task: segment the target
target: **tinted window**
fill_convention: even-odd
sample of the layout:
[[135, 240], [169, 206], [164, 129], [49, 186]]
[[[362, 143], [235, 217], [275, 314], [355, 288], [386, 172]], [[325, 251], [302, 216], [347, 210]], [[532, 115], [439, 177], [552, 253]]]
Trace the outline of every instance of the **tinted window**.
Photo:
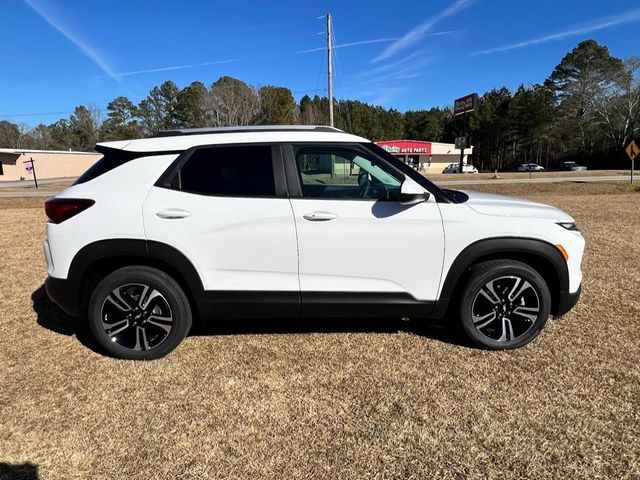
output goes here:
[[318, 198], [332, 198], [337, 199], [346, 198], [394, 200], [398, 198], [401, 184], [404, 176], [388, 165], [354, 148], [345, 147], [311, 146], [296, 146], [293, 150], [301, 180], [303, 197]]
[[134, 158], [119, 151], [107, 152], [102, 158], [97, 161], [78, 178], [76, 180], [73, 185], [75, 185], [87, 182], [96, 178], [124, 164], [133, 159]]
[[173, 183], [177, 182], [178, 186], [181, 190], [196, 193], [212, 195], [243, 196], [275, 196], [275, 184], [270, 146], [234, 146], [230, 147], [203, 148], [195, 151], [181, 168]]

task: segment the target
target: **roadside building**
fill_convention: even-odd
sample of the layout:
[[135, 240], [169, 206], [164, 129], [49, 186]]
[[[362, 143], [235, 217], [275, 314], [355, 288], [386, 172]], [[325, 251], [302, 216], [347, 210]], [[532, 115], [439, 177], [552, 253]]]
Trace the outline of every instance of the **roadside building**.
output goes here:
[[[379, 141], [375, 143], [395, 156], [403, 162], [416, 168], [425, 173], [441, 173], [444, 168], [452, 163], [459, 163], [460, 155], [460, 150], [456, 149], [454, 144], [424, 141], [410, 140], [390, 140], [388, 141]], [[466, 165], [473, 152], [473, 146], [465, 149], [463, 160]]]
[[33, 180], [33, 172], [30, 167], [32, 161], [38, 179], [67, 178], [77, 177], [103, 155], [93, 152], [62, 151], [50, 150], [15, 149], [0, 148], [0, 181]]

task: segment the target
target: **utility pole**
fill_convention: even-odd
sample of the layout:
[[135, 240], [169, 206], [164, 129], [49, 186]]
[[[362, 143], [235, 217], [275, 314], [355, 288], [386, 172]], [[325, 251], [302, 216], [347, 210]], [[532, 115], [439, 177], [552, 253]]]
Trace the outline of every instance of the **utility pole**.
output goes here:
[[327, 13], [326, 18], [327, 27], [326, 25], [327, 39], [327, 47], [328, 77], [328, 90], [329, 112], [329, 124], [332, 128], [334, 126], [333, 103], [332, 78], [332, 52], [331, 29], [331, 14]]

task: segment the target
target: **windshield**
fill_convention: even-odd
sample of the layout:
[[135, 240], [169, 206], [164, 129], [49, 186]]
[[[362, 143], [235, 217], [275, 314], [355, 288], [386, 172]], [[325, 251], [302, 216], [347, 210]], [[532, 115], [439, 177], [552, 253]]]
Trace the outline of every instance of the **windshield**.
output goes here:
[[378, 165], [369, 160], [362, 157], [357, 156], [353, 159], [353, 163], [357, 165], [361, 169], [367, 172], [373, 177], [382, 183], [391, 186], [400, 187], [401, 183], [401, 180], [393, 176], [388, 172], [384, 170]]
[[402, 162], [393, 155], [374, 143], [365, 143], [363, 146], [381, 157], [386, 161], [399, 170], [406, 176], [411, 178], [426, 189], [433, 194], [437, 201], [448, 203], [459, 203], [458, 199], [447, 191], [442, 189], [415, 170]]

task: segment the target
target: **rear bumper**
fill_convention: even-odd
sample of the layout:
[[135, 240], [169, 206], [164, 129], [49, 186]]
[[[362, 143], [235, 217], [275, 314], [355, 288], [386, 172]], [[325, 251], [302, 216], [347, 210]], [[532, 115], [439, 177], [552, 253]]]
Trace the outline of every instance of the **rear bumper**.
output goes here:
[[60, 279], [48, 276], [45, 282], [45, 287], [47, 294], [51, 300], [59, 306], [63, 310], [70, 315], [75, 316], [80, 316], [81, 313], [80, 294], [78, 286], [70, 284], [73, 283], [66, 279]]
[[576, 291], [572, 293], [568, 292], [561, 292], [558, 298], [558, 301], [554, 312], [553, 313], [554, 317], [561, 317], [572, 309], [577, 303], [581, 295], [581, 284]]

